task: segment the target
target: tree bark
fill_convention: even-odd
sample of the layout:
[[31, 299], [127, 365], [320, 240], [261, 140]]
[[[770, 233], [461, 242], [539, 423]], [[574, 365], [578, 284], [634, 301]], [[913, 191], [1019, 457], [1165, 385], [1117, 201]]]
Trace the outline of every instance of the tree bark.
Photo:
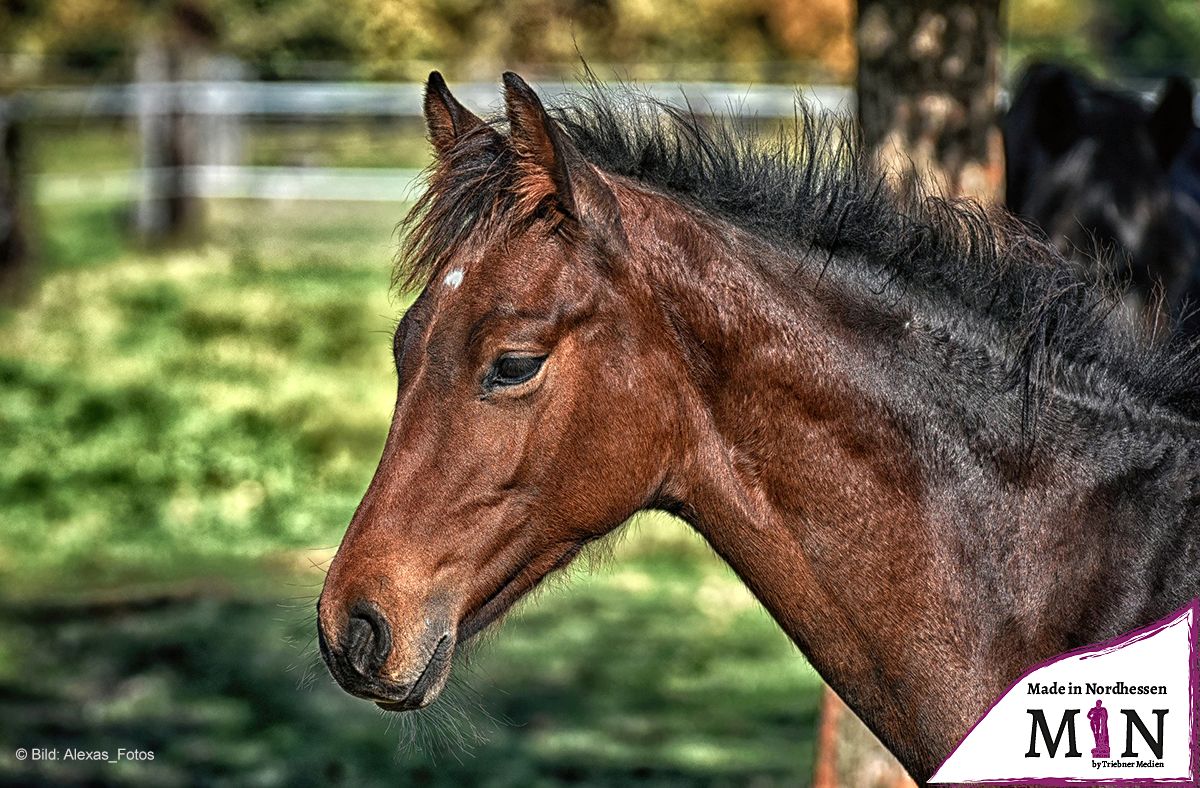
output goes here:
[[820, 725], [816, 747], [813, 788], [916, 788], [916, 784], [901, 765], [831, 689], [824, 687]]
[[[1003, 144], [997, 121], [1003, 0], [858, 0], [857, 42], [858, 46], [857, 94], [858, 117], [867, 149], [902, 187], [912, 187], [918, 179], [923, 187], [951, 197], [968, 197], [992, 204], [1003, 202]], [[915, 785], [904, 769], [828, 687], [823, 699], [813, 788], [901, 788]]]
[[21, 131], [14, 99], [0, 95], [0, 300], [14, 300], [31, 281], [32, 255], [25, 212], [29, 202], [24, 190]]
[[1001, 0], [858, 0], [857, 33], [859, 60], [857, 76], [858, 114], [866, 144], [880, 158], [885, 170], [903, 182], [915, 177], [929, 180], [935, 190], [951, 196], [967, 196], [990, 202], [1002, 199], [1003, 145], [996, 121], [1001, 47]]
[[180, 99], [181, 62], [184, 55], [159, 37], [148, 37], [142, 41], [135, 65], [138, 88], [137, 120], [141, 149], [141, 190], [135, 215], [138, 235], [147, 244], [156, 245], [193, 236], [200, 222], [201, 209], [197, 198], [192, 192], [189, 176], [196, 162], [195, 143], [187, 128], [188, 116], [184, 114]]
[[218, 162], [205, 161], [205, 154], [217, 151], [224, 144], [221, 120], [197, 112], [197, 96], [189, 92], [190, 83], [214, 78], [229, 68], [213, 54], [217, 33], [203, 0], [172, 0], [162, 25], [141, 40], [135, 64], [138, 127], [141, 144], [141, 191], [135, 212], [136, 230], [143, 241], [151, 245], [198, 238], [203, 222], [203, 204], [194, 181], [201, 165]]

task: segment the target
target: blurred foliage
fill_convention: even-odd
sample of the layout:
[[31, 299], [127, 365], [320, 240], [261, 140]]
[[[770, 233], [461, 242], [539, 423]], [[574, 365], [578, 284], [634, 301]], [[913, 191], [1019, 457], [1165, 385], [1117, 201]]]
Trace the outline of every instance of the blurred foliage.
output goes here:
[[33, 35], [47, 51], [58, 56], [65, 68], [78, 72], [101, 73], [111, 63], [123, 55], [145, 26], [139, 23], [138, 7], [127, 0], [56, 0], [44, 4], [44, 11], [36, 19]]
[[[513, 65], [550, 72], [574, 69], [581, 54], [596, 65], [630, 67], [634, 78], [716, 78], [787, 81], [849, 81], [854, 70], [853, 0], [654, 0], [511, 0], [501, 3], [470, 0], [186, 0], [189, 10], [205, 9], [222, 47], [244, 59], [256, 74], [268, 78], [335, 75], [415, 80], [437, 66], [461, 78], [479, 78]], [[1008, 13], [1014, 66], [1032, 55], [1073, 59], [1117, 75], [1148, 76], [1200, 70], [1200, 4], [1190, 0], [1010, 0]], [[0, 48], [43, 56], [55, 67], [94, 77], [127, 73], [135, 38], [168, 19], [181, 0], [0, 0]]]
[[846, 0], [748, 0], [736, 3], [719, 0], [514, 0], [505, 4], [470, 0], [355, 0], [365, 22], [363, 45], [368, 68], [376, 76], [422, 78], [430, 66], [452, 64], [467, 74], [490, 74], [511, 63], [548, 67], [576, 62], [581, 55], [598, 64], [636, 64], [635, 78], [706, 76], [713, 78], [846, 80], [853, 66], [852, 9]]
[[360, 50], [356, 43], [356, 19], [339, 0], [0, 0], [0, 48], [19, 55], [30, 55], [45, 61], [47, 71], [115, 81], [129, 77], [139, 39], [149, 34], [189, 37], [189, 42], [214, 45], [244, 59], [260, 76], [267, 78], [295, 72], [301, 63], [348, 62], [358, 58]]
[[[307, 64], [315, 65], [347, 63], [360, 59], [361, 20], [347, 10], [347, 0], [212, 0], [207, 4], [222, 36], [222, 47], [245, 60], [258, 75], [269, 78], [303, 75]], [[318, 72], [307, 76], [322, 76]]]
[[1017, 68], [1030, 57], [1073, 60], [1109, 76], [1160, 77], [1174, 72], [1195, 76], [1200, 70], [1200, 3], [1195, 0], [1009, 0], [1010, 40], [1010, 67]]
[[1134, 73], [1145, 76], [1160, 76], [1180, 72], [1195, 77], [1200, 71], [1200, 3], [1195, 0], [1110, 0], [1097, 8], [1096, 25], [1105, 59], [1110, 61], [1110, 68], [1118, 73]]
[[[218, 46], [242, 58], [256, 74], [266, 78], [340, 76], [416, 80], [436, 66], [458, 79], [490, 78], [503, 68], [518, 67], [547, 75], [577, 70], [580, 55], [600, 68], [615, 67], [633, 78], [724, 79], [767, 81], [850, 81], [854, 70], [853, 0], [509, 0], [500, 3], [489, 0], [0, 0], [0, 49], [44, 57], [52, 70], [63, 69], [94, 78], [127, 76], [135, 40], [150, 29], [177, 26], [180, 17], [207, 20]], [[1171, 70], [1195, 71], [1200, 68], [1200, 4], [1192, 0], [1010, 0], [1008, 12], [1014, 65], [1035, 54], [1069, 58], [1124, 76], [1155, 76]]]
[[1084, 34], [1094, 16], [1096, 4], [1105, 0], [1008, 0], [1007, 14], [1009, 25], [1009, 69], [1019, 69], [1024, 62], [1032, 58], [1049, 57], [1096, 65], [1098, 54], [1093, 37]]
[[[294, 76], [330, 64], [357, 64], [361, 74], [381, 78], [422, 78], [432, 65], [467, 74], [490, 74], [505, 64], [558, 67], [577, 64], [579, 53], [601, 64], [639, 63], [648, 66], [647, 76], [678, 73], [746, 78], [847, 79], [853, 66], [852, 9], [848, 0], [753, 0], [735, 4], [720, 0], [516, 0], [504, 3], [466, 0], [211, 0], [185, 4], [191, 13], [204, 8], [218, 35], [221, 47], [245, 59], [258, 74], [268, 77]], [[7, 49], [46, 57], [55, 67], [97, 75], [127, 69], [137, 36], [171, 21], [170, 10], [182, 4], [165, 0], [0, 0], [10, 6], [33, 3], [19, 14], [9, 8]]]

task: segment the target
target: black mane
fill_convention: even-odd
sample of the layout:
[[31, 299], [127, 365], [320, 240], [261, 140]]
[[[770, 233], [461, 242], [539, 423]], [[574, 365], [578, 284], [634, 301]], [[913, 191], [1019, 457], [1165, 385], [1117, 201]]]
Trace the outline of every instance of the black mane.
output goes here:
[[[587, 161], [605, 172], [625, 177], [724, 220], [787, 251], [810, 253], [835, 270], [844, 260], [869, 269], [889, 282], [901, 299], [921, 299], [989, 334], [979, 340], [1002, 348], [1030, 393], [1050, 383], [1061, 368], [1086, 367], [1092, 377], [1114, 385], [1142, 406], [1163, 406], [1191, 419], [1200, 419], [1200, 343], [1178, 334], [1164, 338], [1116, 328], [1111, 314], [1119, 298], [1110, 284], [1085, 280], [1048, 245], [1005, 212], [962, 200], [947, 200], [893, 187], [872, 164], [849, 119], [814, 113], [798, 100], [795, 122], [768, 142], [731, 121], [706, 119], [624, 88], [606, 89], [592, 83], [550, 112]], [[502, 230], [529, 218], [514, 216], [519, 168], [511, 151], [482, 130], [465, 136], [433, 169], [429, 187], [402, 225], [407, 230], [396, 280], [404, 287], [422, 286], [471, 235]], [[503, 131], [503, 119], [493, 119], [491, 127]]]

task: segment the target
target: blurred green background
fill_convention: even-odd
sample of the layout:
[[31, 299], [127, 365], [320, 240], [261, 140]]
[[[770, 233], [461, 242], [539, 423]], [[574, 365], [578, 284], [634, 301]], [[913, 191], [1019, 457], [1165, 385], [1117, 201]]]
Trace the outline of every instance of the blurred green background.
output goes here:
[[[820, 680], [728, 569], [682, 524], [660, 515], [644, 515], [609, 542], [604, 560], [581, 560], [569, 576], [518, 609], [460, 668], [446, 700], [415, 718], [388, 716], [338, 691], [318, 661], [312, 611], [323, 571], [379, 458], [395, 389], [389, 334], [412, 295], [388, 294], [402, 203], [221, 199], [206, 202], [202, 235], [149, 248], [132, 237], [127, 200], [53, 196], [55, 179], [135, 168], [139, 159], [137, 130], [129, 120], [60, 117], [30, 121], [25, 152], [35, 218], [36, 285], [17, 302], [0, 306], [0, 783], [253, 784], [541, 784], [798, 785], [810, 782]], [[605, 0], [410, 0], [215, 0], [209, 5], [220, 50], [237, 55], [253, 79], [411, 79], [437, 65], [455, 77], [493, 80], [503, 67], [556, 75], [578, 70], [577, 53], [633, 78], [845, 83], [853, 75], [852, 8], [847, 0], [756, 2]], [[1133, 78], [1200, 69], [1200, 5], [1193, 0], [1014, 0], [1009, 9], [1009, 65], [1034, 52], [1070, 55], [1104, 72]], [[153, 29], [166, 4], [135, 0], [0, 0], [1, 87], [127, 81], [137, 38]], [[312, 123], [254, 122], [246, 129], [245, 165], [422, 168], [428, 157], [419, 122], [359, 118]], [[154, 750], [155, 761], [118, 764], [16, 761], [15, 747]]]
[[[403, 206], [231, 203], [211, 207], [211, 241], [185, 250], [140, 253], [122, 243], [120, 204], [46, 207], [44, 243], [61, 266], [45, 275], [36, 298], [0, 321], [0, 498], [3, 516], [0, 663], [0, 778], [123, 779], [152, 786], [207, 780], [284, 785], [324, 782], [395, 784], [402, 776], [433, 784], [532, 785], [555, 779], [602, 785], [620, 781], [793, 784], [808, 778], [818, 679], [735, 578], [682, 525], [655, 516], [630, 526], [602, 571], [575, 570], [575, 580], [525, 606], [471, 659], [463, 686], [408, 727], [336, 689], [319, 664], [313, 639], [313, 609], [324, 567], [373, 471], [387, 427], [394, 388], [389, 332], [405, 304], [388, 299], [394, 224]], [[153, 764], [16, 763], [10, 755], [16, 746], [139, 747], [157, 752]]]

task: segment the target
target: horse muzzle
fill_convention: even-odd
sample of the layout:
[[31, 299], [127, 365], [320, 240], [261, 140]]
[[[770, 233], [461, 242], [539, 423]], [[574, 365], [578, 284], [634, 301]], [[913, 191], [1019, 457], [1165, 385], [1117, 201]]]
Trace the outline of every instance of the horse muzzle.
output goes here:
[[318, 641], [324, 662], [339, 685], [350, 694], [372, 701], [385, 710], [404, 711], [422, 708], [433, 702], [443, 689], [448, 678], [456, 642], [455, 629], [444, 616], [428, 615], [414, 636], [403, 637], [376, 605], [365, 599], [352, 604], [340, 626], [330, 620], [335, 618], [318, 606]]

